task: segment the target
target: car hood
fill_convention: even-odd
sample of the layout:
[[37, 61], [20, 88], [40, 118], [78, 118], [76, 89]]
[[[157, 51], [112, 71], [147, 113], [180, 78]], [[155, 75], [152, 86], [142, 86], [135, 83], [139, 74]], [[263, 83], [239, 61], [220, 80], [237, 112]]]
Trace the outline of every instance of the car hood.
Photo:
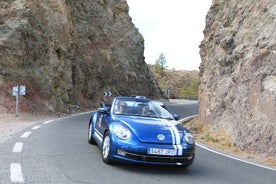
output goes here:
[[140, 141], [144, 143], [149, 143], [170, 144], [180, 144], [184, 134], [184, 128], [177, 121], [173, 120], [160, 119], [156, 118], [138, 117], [129, 117], [123, 116], [118, 118], [121, 122], [128, 126]]

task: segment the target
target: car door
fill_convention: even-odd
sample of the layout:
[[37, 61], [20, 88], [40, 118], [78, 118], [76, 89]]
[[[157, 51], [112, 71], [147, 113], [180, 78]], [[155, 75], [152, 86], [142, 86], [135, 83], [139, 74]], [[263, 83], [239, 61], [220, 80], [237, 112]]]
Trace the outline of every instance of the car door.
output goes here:
[[96, 121], [95, 128], [102, 137], [107, 126], [108, 121], [109, 113], [108, 109], [104, 108], [99, 108], [97, 114], [97, 119]]

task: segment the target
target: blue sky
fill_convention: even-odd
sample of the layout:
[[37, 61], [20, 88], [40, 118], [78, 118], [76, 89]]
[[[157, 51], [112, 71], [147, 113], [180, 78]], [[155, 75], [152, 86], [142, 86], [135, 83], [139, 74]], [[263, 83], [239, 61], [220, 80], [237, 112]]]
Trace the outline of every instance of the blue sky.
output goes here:
[[203, 32], [205, 25], [205, 17], [211, 5], [212, 0], [127, 0], [130, 9], [129, 13], [135, 26], [138, 28], [140, 33], [144, 36], [145, 42], [145, 59], [147, 63], [154, 64], [162, 52], [166, 59], [168, 68], [172, 69], [173, 68], [179, 70], [183, 69], [186, 70], [199, 70], [201, 59], [199, 53], [199, 45], [203, 38]]

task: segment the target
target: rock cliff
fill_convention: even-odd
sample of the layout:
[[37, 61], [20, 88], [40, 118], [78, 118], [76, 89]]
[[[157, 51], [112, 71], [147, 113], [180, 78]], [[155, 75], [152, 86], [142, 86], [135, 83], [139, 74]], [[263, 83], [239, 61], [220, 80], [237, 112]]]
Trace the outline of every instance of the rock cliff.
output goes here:
[[232, 138], [237, 147], [252, 153], [259, 153], [265, 156], [272, 156], [276, 157], [276, 55], [276, 7], [275, 0], [265, 0], [261, 1], [255, 0], [213, 0], [212, 5], [206, 17], [206, 26], [204, 32], [204, 39], [200, 46], [200, 52], [202, 60], [200, 70], [201, 80], [199, 105], [200, 103], [200, 121], [205, 123], [213, 127], [215, 131], [219, 129], [224, 129]]
[[20, 98], [20, 110], [31, 112], [45, 112], [64, 111], [73, 105], [86, 108], [94, 106], [101, 97], [103, 92], [107, 90], [113, 92], [114, 95], [143, 95], [151, 97], [160, 97], [161, 93], [159, 88], [144, 60], [144, 39], [132, 22], [128, 12], [129, 8], [125, 0], [87, 0], [83, 1], [67, 0], [8, 0], [0, 2], [0, 112], [14, 112], [15, 97], [11, 97], [11, 90], [13, 86], [22, 84], [26, 85], [27, 92], [25, 96]]

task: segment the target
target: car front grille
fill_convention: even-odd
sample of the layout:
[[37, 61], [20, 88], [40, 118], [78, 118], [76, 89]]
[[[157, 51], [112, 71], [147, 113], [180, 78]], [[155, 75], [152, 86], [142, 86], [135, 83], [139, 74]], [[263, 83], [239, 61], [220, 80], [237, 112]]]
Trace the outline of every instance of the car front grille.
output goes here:
[[183, 163], [192, 160], [194, 154], [192, 153], [188, 155], [182, 156], [164, 156], [156, 155], [140, 154], [128, 152], [125, 152], [125, 156], [124, 157], [134, 160], [140, 161], [151, 162], [155, 162], [172, 163]]

